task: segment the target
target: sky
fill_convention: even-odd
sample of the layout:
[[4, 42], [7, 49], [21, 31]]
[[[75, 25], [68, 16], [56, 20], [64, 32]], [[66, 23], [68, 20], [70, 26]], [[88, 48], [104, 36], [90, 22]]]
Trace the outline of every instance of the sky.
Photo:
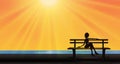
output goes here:
[[[104, 39], [108, 39], [109, 43], [106, 45], [104, 46], [109, 47], [113, 50], [120, 50], [120, 29], [119, 31], [120, 25], [120, 0], [50, 0], [52, 1], [42, 0], [0, 0], [0, 50], [67, 50], [67, 48], [72, 46], [74, 45], [69, 43], [69, 39], [75, 38], [80, 39], [80, 38], [84, 38], [84, 33], [88, 32], [90, 34], [90, 38], [97, 38]], [[82, 44], [78, 44], [78, 46], [80, 45]]]

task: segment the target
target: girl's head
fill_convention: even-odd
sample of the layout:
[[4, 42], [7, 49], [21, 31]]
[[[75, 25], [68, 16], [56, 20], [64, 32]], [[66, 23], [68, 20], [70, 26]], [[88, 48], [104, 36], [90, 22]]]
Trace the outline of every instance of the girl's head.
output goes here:
[[85, 33], [85, 38], [88, 38], [89, 37], [89, 33]]

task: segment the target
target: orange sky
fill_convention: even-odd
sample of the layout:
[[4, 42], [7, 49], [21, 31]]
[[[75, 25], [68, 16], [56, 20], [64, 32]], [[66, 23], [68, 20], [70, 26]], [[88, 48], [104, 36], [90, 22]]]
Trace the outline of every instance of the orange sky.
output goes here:
[[85, 32], [89, 32], [90, 33], [90, 37], [95, 38], [107, 38], [109, 39], [109, 43], [107, 46], [111, 48], [113, 50], [119, 50], [120, 48], [120, 38], [119, 40], [120, 30], [119, 31], [120, 24], [120, 0], [58, 0], [57, 4], [53, 5], [55, 6], [47, 7], [43, 5], [42, 5], [40, 0], [0, 0], [0, 50], [65, 50], [69, 47], [73, 45], [69, 44], [69, 39], [72, 38], [84, 38], [84, 34]]

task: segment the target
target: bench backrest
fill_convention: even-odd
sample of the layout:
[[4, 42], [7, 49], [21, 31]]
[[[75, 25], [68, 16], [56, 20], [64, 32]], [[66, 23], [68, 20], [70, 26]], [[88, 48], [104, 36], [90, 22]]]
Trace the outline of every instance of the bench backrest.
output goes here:
[[[89, 42], [92, 43], [99, 43], [97, 44], [104, 43], [108, 43], [108, 39], [89, 39]], [[84, 40], [86, 39], [70, 39], [70, 43], [84, 43]]]
[[[92, 43], [102, 44], [102, 48], [104, 48], [104, 44], [107, 43], [108, 43], [108, 39], [89, 39], [89, 42]], [[84, 40], [86, 39], [70, 39], [70, 43], [73, 44], [74, 44], [74, 48], [76, 48], [76, 44], [80, 43], [84, 43]]]

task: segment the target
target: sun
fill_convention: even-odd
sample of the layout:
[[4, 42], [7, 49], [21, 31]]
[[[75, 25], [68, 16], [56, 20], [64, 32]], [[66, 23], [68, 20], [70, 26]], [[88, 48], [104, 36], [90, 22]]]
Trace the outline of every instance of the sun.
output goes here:
[[48, 7], [53, 6], [56, 4], [57, 4], [58, 0], [40, 0], [41, 4]]

